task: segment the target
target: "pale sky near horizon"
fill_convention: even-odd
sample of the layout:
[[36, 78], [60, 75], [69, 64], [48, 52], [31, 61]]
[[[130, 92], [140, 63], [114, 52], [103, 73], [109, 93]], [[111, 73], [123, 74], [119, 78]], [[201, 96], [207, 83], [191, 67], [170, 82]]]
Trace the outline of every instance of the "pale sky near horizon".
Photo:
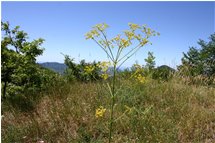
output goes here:
[[107, 59], [105, 54], [93, 41], [85, 40], [84, 36], [86, 32], [90, 31], [91, 27], [96, 24], [104, 22], [111, 26], [108, 30], [108, 35], [115, 35], [122, 32], [124, 30], [128, 29], [128, 23], [146, 24], [146, 25], [160, 33], [161, 35], [157, 37], [153, 37], [151, 41], [154, 44], [142, 48], [139, 52], [126, 62], [124, 66], [130, 66], [136, 62], [137, 60], [139, 64], [144, 64], [144, 60], [147, 56], [147, 51], [152, 51], [156, 59], [156, 64], [157, 66], [165, 64], [174, 67], [181, 63], [182, 53], [188, 51], [189, 47], [193, 46], [198, 47], [197, 41], [200, 39], [207, 41], [209, 36], [215, 32], [215, 2], [133, 2], [53, 2], [7, 2], [5, 1], [1, 3], [2, 21], [9, 21], [11, 26], [19, 25], [21, 29], [28, 33], [30, 40], [40, 38], [40, 37], [45, 39], [43, 46], [45, 49], [43, 55], [37, 58], [37, 62], [58, 62], [63, 63], [64, 57], [61, 53], [70, 55], [77, 62], [82, 59], [86, 59], [86, 61], [99, 61]]

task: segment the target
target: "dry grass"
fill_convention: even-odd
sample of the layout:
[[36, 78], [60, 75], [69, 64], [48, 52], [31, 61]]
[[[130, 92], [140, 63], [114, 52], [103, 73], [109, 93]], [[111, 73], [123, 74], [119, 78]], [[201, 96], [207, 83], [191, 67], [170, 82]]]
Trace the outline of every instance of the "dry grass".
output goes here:
[[[215, 143], [215, 89], [211, 87], [186, 85], [175, 78], [168, 82], [159, 83], [156, 81], [151, 80], [144, 84], [139, 84], [132, 81], [123, 81], [124, 86], [119, 90], [117, 97], [117, 103], [115, 106], [115, 116], [117, 119], [114, 124], [114, 128], [113, 143], [125, 143], [160, 142], [164, 143], [169, 142], [188, 143], [192, 142], [201, 143]], [[8, 143], [15, 142], [21, 142], [30, 143], [42, 140], [46, 142], [72, 143], [81, 142], [79, 143], [89, 142], [98, 143], [107, 142], [108, 134], [109, 105], [110, 99], [105, 91], [101, 87], [101, 83], [73, 83], [61, 89], [56, 89], [44, 95], [33, 111], [23, 112], [11, 107], [10, 110], [3, 111], [4, 116], [2, 119], [2, 142]], [[95, 111], [100, 105], [104, 106], [107, 110], [104, 117], [100, 118], [95, 118]], [[9, 109], [4, 107], [9, 105], [3, 105], [3, 109]]]

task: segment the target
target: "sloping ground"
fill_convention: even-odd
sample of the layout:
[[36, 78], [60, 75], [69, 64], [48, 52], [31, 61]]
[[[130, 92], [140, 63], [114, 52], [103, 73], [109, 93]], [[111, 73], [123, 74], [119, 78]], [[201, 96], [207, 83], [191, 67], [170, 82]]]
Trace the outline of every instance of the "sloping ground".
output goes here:
[[[170, 142], [187, 143], [193, 142], [204, 143], [215, 143], [215, 89], [201, 86], [192, 86], [186, 85], [175, 80], [169, 82], [159, 83], [156, 81], [149, 81], [144, 84], [140, 84], [133, 81], [125, 81], [121, 82], [122, 88], [118, 87], [117, 101], [114, 108], [115, 112], [114, 115], [115, 119], [114, 127], [113, 142], [118, 143], [131, 142], [129, 143], [158, 142], [166, 143]], [[35, 110], [27, 112], [21, 112], [11, 107], [10, 110], [3, 112], [2, 123], [2, 142], [6, 143], [17, 142], [23, 142], [30, 143], [42, 140], [46, 142], [58, 142], [62, 143], [75, 142], [85, 143], [89, 142], [100, 143], [107, 142], [108, 136], [109, 104], [110, 99], [104, 88], [107, 84], [97, 83], [74, 83], [63, 88], [55, 89], [45, 95], [40, 101]], [[99, 118], [95, 118], [95, 111], [100, 105], [107, 109], [103, 117]]]

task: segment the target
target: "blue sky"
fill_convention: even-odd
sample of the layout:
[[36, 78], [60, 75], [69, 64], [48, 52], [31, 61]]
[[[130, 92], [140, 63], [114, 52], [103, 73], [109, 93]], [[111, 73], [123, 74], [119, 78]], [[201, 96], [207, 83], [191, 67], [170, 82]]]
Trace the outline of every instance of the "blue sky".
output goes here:
[[43, 46], [45, 49], [43, 55], [37, 58], [37, 62], [63, 62], [65, 57], [59, 53], [69, 54], [77, 62], [82, 59], [86, 59], [86, 61], [98, 61], [107, 59], [105, 54], [93, 41], [85, 40], [84, 34], [90, 30], [93, 25], [104, 22], [111, 26], [108, 30], [108, 35], [115, 35], [122, 32], [124, 30], [128, 29], [128, 23], [146, 24], [149, 27], [155, 30], [161, 34], [159, 37], [153, 37], [150, 41], [154, 44], [142, 48], [139, 52], [126, 62], [124, 66], [131, 66], [136, 60], [140, 64], [144, 64], [144, 60], [147, 56], [147, 51], [153, 51], [156, 58], [156, 65], [158, 66], [164, 64], [174, 67], [181, 63], [182, 52], [187, 52], [190, 46], [194, 46], [198, 47], [197, 41], [200, 39], [207, 40], [210, 35], [215, 32], [215, 2], [2, 2], [2, 21], [9, 21], [11, 26], [19, 25], [25, 31], [29, 34], [30, 40], [40, 38], [40, 37], [45, 39]]

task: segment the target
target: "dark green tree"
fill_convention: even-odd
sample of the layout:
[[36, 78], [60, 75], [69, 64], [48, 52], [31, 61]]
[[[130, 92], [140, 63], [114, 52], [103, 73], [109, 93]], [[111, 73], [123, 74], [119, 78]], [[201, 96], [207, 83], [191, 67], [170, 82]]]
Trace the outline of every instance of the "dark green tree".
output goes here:
[[13, 29], [10, 29], [10, 27], [9, 22], [3, 23], [5, 22], [1, 22], [2, 39], [1, 44], [1, 76], [3, 91], [3, 98], [6, 98], [6, 95], [8, 84], [12, 89], [13, 87], [15, 92], [22, 91], [29, 87], [34, 88], [35, 85], [39, 85], [41, 84], [39, 79], [38, 78], [39, 75], [37, 71], [39, 67], [36, 63], [36, 57], [42, 54], [44, 49], [40, 47], [44, 40], [40, 38], [41, 39], [34, 40], [30, 42], [27, 41], [28, 37], [27, 33], [23, 31], [19, 30], [19, 26], [17, 26]]
[[[65, 75], [69, 81], [77, 80], [82, 81], [92, 81], [99, 80], [102, 78], [100, 77], [101, 69], [96, 65], [101, 62], [98, 62], [98, 63], [94, 61], [95, 62], [89, 63], [88, 64], [85, 60], [81, 60], [79, 64], [78, 64], [73, 61], [75, 60], [71, 58], [67, 55], [63, 55], [65, 56], [64, 64], [68, 67], [67, 68], [65, 71]], [[90, 73], [85, 72], [85, 68], [88, 66], [90, 66], [94, 67], [93, 71]]]
[[153, 52], [148, 52], [148, 57], [145, 59], [144, 59], [146, 63], [145, 68], [150, 72], [154, 69], [155, 65], [155, 57], [153, 56]]
[[182, 65], [177, 68], [181, 71], [181, 73], [188, 75], [189, 76], [205, 75], [204, 76], [210, 77], [215, 75], [215, 34], [212, 34], [209, 38], [209, 42], [205, 42], [204, 40], [199, 40], [198, 44], [200, 45], [200, 48], [198, 49], [194, 47], [191, 47], [187, 53], [183, 53], [182, 64]]

